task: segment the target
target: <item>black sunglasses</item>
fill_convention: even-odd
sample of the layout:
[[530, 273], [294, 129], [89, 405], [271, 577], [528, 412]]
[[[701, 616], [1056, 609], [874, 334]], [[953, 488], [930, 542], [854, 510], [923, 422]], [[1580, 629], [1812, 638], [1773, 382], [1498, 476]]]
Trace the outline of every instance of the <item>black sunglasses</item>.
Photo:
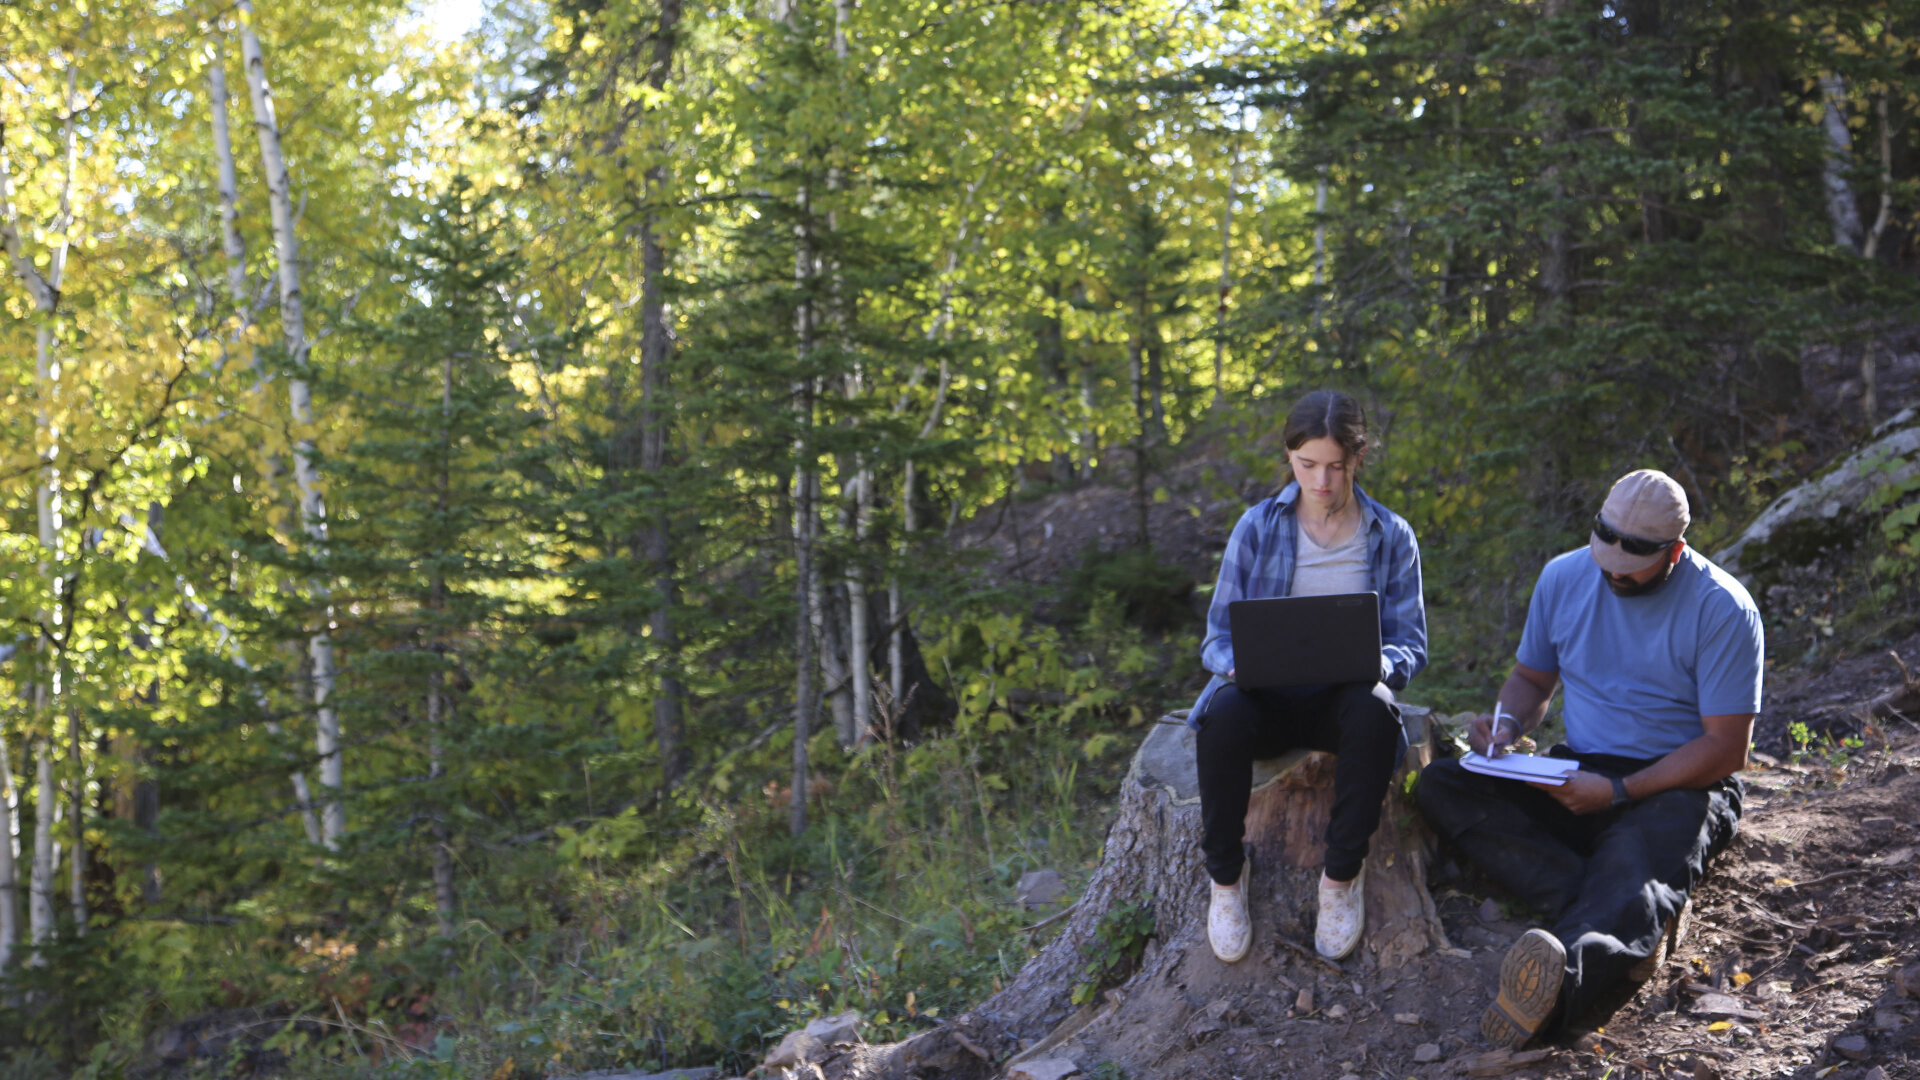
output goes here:
[[1606, 524], [1600, 515], [1595, 514], [1592, 524], [1592, 533], [1604, 543], [1617, 546], [1627, 554], [1638, 556], [1649, 556], [1669, 547], [1675, 541], [1655, 541], [1622, 535], [1616, 532]]

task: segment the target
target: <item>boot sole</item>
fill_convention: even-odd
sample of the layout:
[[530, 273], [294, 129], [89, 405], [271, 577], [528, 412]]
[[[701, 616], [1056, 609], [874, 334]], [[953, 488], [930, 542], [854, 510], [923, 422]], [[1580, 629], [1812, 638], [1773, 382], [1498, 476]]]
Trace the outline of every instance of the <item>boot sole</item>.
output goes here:
[[1482, 1016], [1481, 1033], [1488, 1043], [1498, 1048], [1519, 1049], [1541, 1030], [1557, 1003], [1565, 971], [1565, 952], [1557, 940], [1545, 931], [1535, 929], [1527, 932], [1508, 950], [1502, 964], [1496, 1001]]

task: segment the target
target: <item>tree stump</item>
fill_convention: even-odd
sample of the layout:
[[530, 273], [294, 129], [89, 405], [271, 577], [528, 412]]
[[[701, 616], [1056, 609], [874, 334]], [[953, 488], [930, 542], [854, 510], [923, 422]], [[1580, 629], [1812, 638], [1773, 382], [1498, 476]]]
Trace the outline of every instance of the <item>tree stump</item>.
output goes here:
[[[1037, 1053], [1134, 996], [1144, 1001], [1158, 982], [1190, 977], [1198, 966], [1227, 969], [1212, 956], [1203, 929], [1208, 893], [1200, 848], [1201, 829], [1193, 731], [1176, 715], [1156, 724], [1134, 756], [1098, 866], [1061, 931], [999, 993], [954, 1020], [899, 1044], [862, 1048], [842, 1075], [867, 1078], [921, 1076], [994, 1076], [1018, 1055]], [[1229, 971], [1203, 972], [1207, 977], [1258, 979], [1264, 964], [1283, 951], [1311, 956], [1314, 901], [1333, 795], [1333, 755], [1300, 751], [1255, 765], [1255, 788], [1248, 815], [1248, 839], [1260, 854], [1248, 884], [1256, 930], [1254, 954]], [[1429, 709], [1401, 705], [1411, 747], [1391, 788], [1367, 863], [1367, 925], [1362, 949], [1342, 964], [1345, 970], [1400, 967], [1431, 948], [1450, 948], [1425, 882], [1435, 843], [1407, 793], [1406, 780], [1434, 757]], [[1070, 999], [1086, 962], [1082, 952], [1112, 908], [1150, 897], [1154, 900], [1156, 930], [1137, 971], [1121, 986], [1077, 1010]]]

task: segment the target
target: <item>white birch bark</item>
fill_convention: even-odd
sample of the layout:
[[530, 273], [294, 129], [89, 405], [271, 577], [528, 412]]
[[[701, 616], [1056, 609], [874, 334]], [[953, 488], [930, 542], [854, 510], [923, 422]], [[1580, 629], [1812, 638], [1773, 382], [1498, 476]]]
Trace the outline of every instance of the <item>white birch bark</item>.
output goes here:
[[[794, 739], [791, 778], [789, 827], [792, 835], [801, 835], [807, 826], [809, 773], [808, 746], [812, 714], [817, 705], [812, 682], [814, 664], [813, 587], [817, 572], [813, 566], [818, 522], [813, 496], [815, 488], [812, 433], [815, 392], [812, 377], [805, 374], [812, 349], [814, 313], [805, 293], [818, 270], [805, 216], [810, 209], [808, 190], [804, 183], [795, 195], [803, 220], [795, 226], [795, 282], [804, 297], [795, 309], [796, 351], [802, 376], [793, 386], [796, 413], [801, 429], [795, 445], [796, 463], [793, 494], [796, 567], [796, 586]], [[790, 33], [798, 33], [796, 0], [773, 0], [773, 20]]]
[[[238, 228], [236, 171], [227, 105], [230, 95], [224, 71], [224, 52], [216, 35], [214, 58], [209, 70], [212, 129], [216, 159], [224, 255], [227, 260], [227, 279], [230, 299], [243, 319], [247, 317], [248, 302], [244, 242]], [[294, 769], [289, 775], [308, 841], [319, 846], [324, 840], [309, 784], [302, 770]], [[225, 625], [213, 620], [207, 607], [190, 599], [192, 607], [204, 621], [212, 621], [229, 648], [231, 660], [250, 673], [252, 669]], [[255, 687], [255, 695], [266, 729], [276, 739], [284, 738], [283, 728], [273, 717], [266, 694]], [[165, 553], [149, 530], [150, 550], [167, 562]], [[249, 365], [259, 374], [257, 355], [249, 348]], [[193, 590], [176, 575], [176, 583], [191, 598]]]
[[1328, 199], [1327, 166], [1321, 165], [1318, 170], [1319, 175], [1316, 181], [1314, 208], [1316, 222], [1313, 237], [1313, 285], [1318, 286], [1325, 285], [1326, 276], [1326, 235], [1325, 216]]
[[1887, 94], [1883, 93], [1877, 96], [1875, 104], [1879, 130], [1879, 205], [1875, 220], [1868, 232], [1861, 254], [1866, 259], [1876, 258], [1883, 235], [1890, 222], [1893, 198], [1891, 131], [1888, 113]]
[[[308, 350], [289, 175], [282, 150], [272, 94], [266, 78], [262, 49], [255, 28], [252, 0], [237, 0], [243, 60], [267, 184], [274, 232], [282, 322], [289, 362], [294, 374], [288, 381], [290, 410], [294, 428], [294, 472], [299, 493], [301, 525], [309, 541], [319, 549], [326, 547], [327, 531], [310, 428], [312, 418], [310, 385], [300, 373], [306, 363]], [[339, 716], [330, 702], [335, 688], [335, 661], [330, 632], [331, 608], [326, 609], [327, 626], [320, 627], [309, 640], [316, 721], [316, 750], [320, 766], [320, 784], [326, 793], [321, 815], [323, 844], [335, 849], [345, 829], [345, 809], [340, 799], [343, 779]], [[324, 600], [327, 594], [324, 585], [315, 584], [315, 593]]]
[[[30, 939], [36, 950], [54, 939], [56, 922], [53, 892], [61, 846], [56, 839], [61, 806], [55, 781], [49, 737], [43, 734], [34, 740], [36, 780], [36, 826], [29, 903]], [[36, 711], [44, 715], [48, 708], [50, 696], [45, 685], [36, 685]], [[37, 950], [31, 962], [37, 966], [46, 963], [44, 954]]]
[[1857, 252], [1862, 248], [1863, 232], [1856, 201], [1846, 174], [1852, 163], [1852, 143], [1844, 111], [1847, 95], [1845, 81], [1836, 74], [1826, 74], [1819, 79], [1823, 97], [1823, 129], [1829, 146], [1822, 165], [1822, 180], [1826, 195], [1826, 206], [1835, 245]]
[[[642, 342], [640, 470], [659, 485], [667, 464], [667, 434], [672, 415], [666, 399], [673, 337], [665, 291], [668, 258], [660, 239], [660, 228], [653, 206], [664, 195], [668, 174], [665, 164], [656, 164], [646, 172], [648, 207], [639, 224], [643, 273], [641, 310]], [[653, 706], [656, 741], [660, 754], [663, 791], [677, 787], [688, 767], [689, 757], [684, 740], [684, 683], [677, 677], [678, 643], [674, 617], [678, 594], [668, 516], [664, 505], [651, 515], [641, 538], [641, 554], [652, 573], [659, 600], [648, 618], [652, 640], [661, 660]], [[681, 0], [661, 0], [648, 83], [655, 92], [664, 91], [671, 74], [683, 6]], [[654, 149], [663, 163], [667, 156], [665, 144], [657, 143]]]
[[[443, 939], [454, 936], [455, 899], [450, 834], [442, 807], [436, 806], [434, 813], [432, 868], [438, 932]], [[449, 455], [453, 439], [450, 427], [452, 414], [453, 354], [450, 350], [442, 360], [441, 441], [442, 456], [437, 480], [436, 507], [441, 520], [445, 520], [450, 507], [451, 491]], [[429, 777], [437, 782], [444, 774], [444, 745], [443, 732], [448, 712], [443, 673], [436, 667], [428, 679], [427, 715], [430, 738]], [[435, 620], [433, 650], [437, 659], [445, 658], [438, 638], [441, 631], [440, 616], [445, 607], [446, 589], [443, 573], [436, 564], [432, 572], [428, 605], [430, 617]]]
[[72, 776], [70, 823], [73, 844], [69, 859], [70, 906], [76, 938], [85, 937], [88, 928], [89, 912], [85, 888], [85, 877], [88, 863], [84, 832], [85, 793], [87, 784], [87, 772], [83, 748], [82, 722], [77, 709], [70, 709], [67, 714]]
[[[42, 277], [24, 247], [13, 198], [10, 165], [4, 143], [0, 140], [0, 238], [15, 271], [33, 299], [41, 317], [36, 332], [36, 409], [37, 447], [44, 454], [35, 493], [39, 537], [44, 551], [39, 573], [50, 579], [57, 597], [57, 525], [52, 493], [57, 481], [55, 431], [49, 406], [56, 377], [53, 358], [53, 321], [58, 310], [72, 224], [72, 196], [78, 152], [74, 112], [78, 70], [69, 63], [63, 103], [63, 147], [64, 171], [53, 232], [58, 237], [49, 253], [48, 272]], [[45, 613], [38, 649], [42, 654], [41, 674], [34, 687], [34, 734], [32, 742], [36, 768], [36, 831], [29, 900], [29, 936], [36, 946], [52, 939], [55, 927], [52, 891], [60, 848], [53, 834], [61, 811], [52, 771], [51, 753], [53, 693], [49, 681], [53, 670], [51, 613]], [[44, 957], [36, 953], [33, 963], [44, 963]]]
[[211, 119], [218, 174], [218, 187], [224, 253], [227, 260], [227, 278], [230, 298], [240, 312], [246, 308], [245, 246], [238, 227], [236, 170], [231, 138], [228, 105], [230, 96], [224, 69], [224, 51], [216, 34], [214, 55], [209, 69]]
[[1223, 404], [1222, 388], [1226, 353], [1225, 329], [1233, 280], [1231, 254], [1233, 207], [1238, 188], [1240, 163], [1238, 139], [1231, 146], [1227, 186], [1223, 202], [1221, 221], [1221, 255], [1216, 318], [1213, 370], [1213, 407], [1218, 408]]
[[13, 952], [19, 940], [19, 905], [17, 872], [19, 824], [19, 799], [9, 749], [4, 733], [0, 733], [0, 815], [4, 815], [0, 820], [0, 850], [0, 972], [5, 972], [10, 966]]

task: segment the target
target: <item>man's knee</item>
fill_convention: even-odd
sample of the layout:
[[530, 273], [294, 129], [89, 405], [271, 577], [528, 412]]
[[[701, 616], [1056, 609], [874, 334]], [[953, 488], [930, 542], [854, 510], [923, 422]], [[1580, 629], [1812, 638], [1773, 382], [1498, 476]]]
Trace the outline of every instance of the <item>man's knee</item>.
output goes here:
[[1428, 821], [1451, 835], [1459, 830], [1452, 827], [1472, 800], [1472, 775], [1454, 758], [1438, 758], [1421, 770], [1414, 791], [1414, 801]]

